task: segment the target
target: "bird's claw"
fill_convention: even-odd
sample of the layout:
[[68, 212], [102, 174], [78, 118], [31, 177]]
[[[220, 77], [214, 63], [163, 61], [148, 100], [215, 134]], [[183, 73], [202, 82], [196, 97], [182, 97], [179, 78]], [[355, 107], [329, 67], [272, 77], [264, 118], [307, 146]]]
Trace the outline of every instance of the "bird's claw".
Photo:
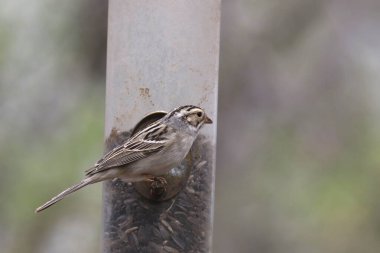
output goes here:
[[151, 183], [150, 188], [150, 192], [152, 196], [160, 197], [161, 196], [167, 191], [167, 182], [165, 178], [161, 177], [155, 177], [152, 179], [150, 179]]

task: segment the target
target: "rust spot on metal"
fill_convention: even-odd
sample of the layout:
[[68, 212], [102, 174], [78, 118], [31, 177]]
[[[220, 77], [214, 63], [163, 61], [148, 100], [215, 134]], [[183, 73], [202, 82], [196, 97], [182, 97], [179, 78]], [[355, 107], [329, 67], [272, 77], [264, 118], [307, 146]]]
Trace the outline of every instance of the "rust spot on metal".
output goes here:
[[130, 94], [129, 86], [127, 85], [125, 85], [125, 90], [128, 95]]
[[212, 85], [206, 84], [201, 86], [205, 88], [203, 88], [203, 94], [201, 98], [200, 99], [199, 105], [200, 105], [207, 102], [209, 97], [212, 97], [212, 95], [214, 91], [214, 87]]
[[142, 97], [149, 97], [149, 98], [151, 97], [149, 93], [150, 92], [149, 88], [139, 88], [141, 98]]
[[141, 88], [139, 88], [140, 97], [144, 98], [142, 99], [147, 99], [152, 106], [154, 106], [154, 104], [151, 98], [150, 91], [150, 89], [145, 87], [145, 88], [143, 87]]
[[118, 136], [119, 136], [119, 132], [115, 127], [113, 128], [112, 129], [110, 134], [107, 138], [105, 142], [106, 144], [106, 146], [112, 145], [110, 144], [117, 142]]
[[120, 133], [115, 127], [113, 128], [112, 128], [111, 132], [108, 138], [106, 139], [112, 141], [113, 141], [118, 138], [118, 137]]
[[189, 70], [192, 72], [199, 74], [201, 76], [203, 76], [203, 72], [200, 70], [195, 68], [189, 67]]

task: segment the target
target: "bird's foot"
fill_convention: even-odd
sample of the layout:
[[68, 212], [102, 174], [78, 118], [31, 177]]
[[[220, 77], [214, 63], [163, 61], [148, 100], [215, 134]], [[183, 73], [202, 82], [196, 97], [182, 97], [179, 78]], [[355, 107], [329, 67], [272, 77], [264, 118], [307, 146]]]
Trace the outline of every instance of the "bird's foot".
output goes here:
[[168, 184], [165, 178], [161, 177], [155, 177], [151, 179], [148, 180], [151, 182], [150, 188], [150, 192], [152, 196], [159, 197], [163, 195], [167, 190], [167, 184]]

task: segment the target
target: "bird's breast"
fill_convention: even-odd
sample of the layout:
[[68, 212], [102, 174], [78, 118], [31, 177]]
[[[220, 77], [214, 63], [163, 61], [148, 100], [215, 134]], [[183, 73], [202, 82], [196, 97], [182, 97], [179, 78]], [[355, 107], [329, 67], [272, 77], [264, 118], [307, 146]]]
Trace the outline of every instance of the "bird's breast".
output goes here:
[[192, 145], [195, 138], [189, 135], [176, 135], [173, 141], [160, 151], [135, 163], [134, 163], [129, 166], [135, 173], [140, 174], [148, 174], [156, 176], [162, 175], [168, 172], [170, 169], [179, 165], [185, 157], [189, 151]]

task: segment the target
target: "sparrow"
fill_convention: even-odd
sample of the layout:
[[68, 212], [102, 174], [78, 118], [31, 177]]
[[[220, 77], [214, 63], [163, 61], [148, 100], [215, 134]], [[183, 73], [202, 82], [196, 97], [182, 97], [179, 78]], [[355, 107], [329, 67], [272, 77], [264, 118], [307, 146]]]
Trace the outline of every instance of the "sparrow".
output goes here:
[[179, 165], [188, 153], [200, 130], [206, 124], [211, 124], [212, 120], [208, 117], [203, 109], [197, 106], [191, 105], [185, 105], [174, 109], [158, 120], [152, 123], [133, 135], [123, 143], [104, 155], [95, 165], [85, 171], [85, 178], [77, 184], [70, 187], [57, 195], [47, 202], [36, 209], [36, 213], [40, 212], [53, 205], [68, 195], [88, 185], [107, 180], [111, 180], [117, 178], [127, 182], [137, 182], [145, 180], [151, 180], [156, 177], [166, 174], [170, 169]]

